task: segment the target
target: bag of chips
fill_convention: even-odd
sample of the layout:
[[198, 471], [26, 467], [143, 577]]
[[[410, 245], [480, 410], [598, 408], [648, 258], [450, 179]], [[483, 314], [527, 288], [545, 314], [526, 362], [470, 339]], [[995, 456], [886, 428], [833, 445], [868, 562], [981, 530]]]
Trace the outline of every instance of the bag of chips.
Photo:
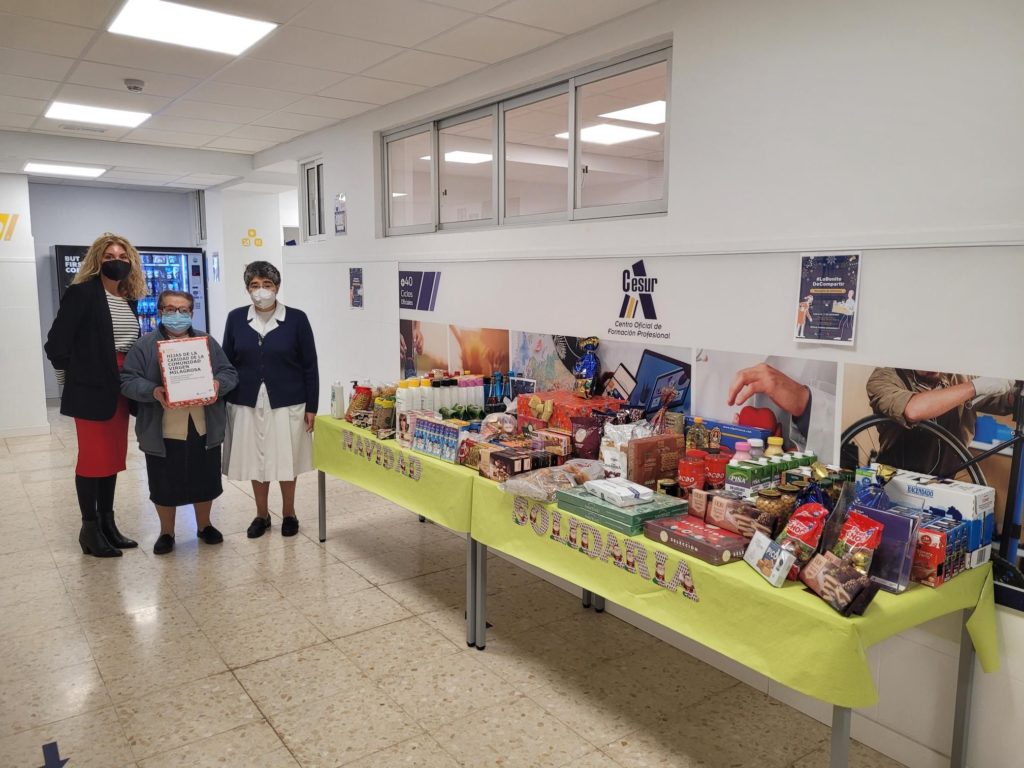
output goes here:
[[860, 513], [851, 510], [842, 528], [839, 537], [831, 551], [840, 558], [848, 561], [859, 572], [866, 576], [869, 572], [873, 555], [880, 543], [884, 526]]
[[820, 503], [809, 503], [797, 508], [791, 516], [782, 532], [775, 540], [778, 544], [795, 555], [796, 561], [790, 571], [787, 578], [795, 581], [801, 568], [808, 563], [816, 553], [829, 511]]

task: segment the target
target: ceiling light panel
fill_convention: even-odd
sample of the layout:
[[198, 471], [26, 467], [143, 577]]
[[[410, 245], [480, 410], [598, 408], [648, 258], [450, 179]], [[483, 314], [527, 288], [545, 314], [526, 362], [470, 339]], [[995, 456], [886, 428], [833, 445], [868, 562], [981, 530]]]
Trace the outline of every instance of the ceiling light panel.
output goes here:
[[665, 124], [666, 108], [666, 103], [663, 99], [612, 112], [601, 114], [600, 117], [653, 125]]
[[469, 164], [480, 164], [492, 161], [492, 155], [490, 154], [458, 150], [445, 152], [444, 158], [446, 162]]
[[159, 0], [129, 0], [108, 29], [112, 33], [233, 55], [242, 53], [277, 27], [276, 24]]
[[102, 175], [106, 172], [107, 168], [101, 168], [52, 164], [32, 162], [27, 162], [23, 169], [27, 173], [44, 175], [78, 177], [85, 178], [96, 178]]
[[151, 113], [106, 108], [75, 104], [57, 101], [53, 103], [45, 114], [47, 118], [58, 120], [69, 120], [78, 122], [129, 127], [135, 127], [139, 125], [150, 117]]
[[[597, 125], [583, 128], [580, 133], [580, 139], [584, 142], [594, 143], [604, 145], [612, 145], [627, 142], [658, 135], [658, 131], [644, 130], [602, 123]], [[568, 139], [569, 135], [567, 132], [556, 134], [556, 138]]]

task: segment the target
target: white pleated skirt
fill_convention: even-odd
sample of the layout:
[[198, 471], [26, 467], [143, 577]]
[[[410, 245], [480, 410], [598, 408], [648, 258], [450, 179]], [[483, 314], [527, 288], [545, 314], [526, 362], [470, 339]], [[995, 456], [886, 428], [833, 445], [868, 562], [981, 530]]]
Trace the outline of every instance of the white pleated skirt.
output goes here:
[[227, 421], [223, 455], [223, 473], [234, 481], [289, 481], [312, 469], [312, 435], [306, 431], [304, 418], [305, 404], [275, 408], [271, 408], [265, 386], [261, 386], [255, 408], [227, 403]]

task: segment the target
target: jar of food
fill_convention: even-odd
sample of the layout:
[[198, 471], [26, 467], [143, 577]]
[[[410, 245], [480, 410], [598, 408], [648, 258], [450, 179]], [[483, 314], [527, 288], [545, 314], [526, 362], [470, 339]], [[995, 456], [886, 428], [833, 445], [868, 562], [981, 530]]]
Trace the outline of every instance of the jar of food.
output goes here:
[[733, 458], [740, 461], [745, 461], [753, 458], [750, 452], [750, 444], [746, 441], [737, 441], [735, 444], [735, 451]]
[[769, 437], [767, 441], [768, 445], [764, 452], [764, 456], [768, 457], [775, 456], [781, 456], [784, 454], [783, 445], [783, 437]]
[[776, 489], [763, 489], [758, 492], [755, 501], [756, 507], [761, 513], [770, 515], [775, 518], [782, 519], [787, 516], [786, 507], [786, 502], [783, 498], [781, 492]]
[[764, 455], [764, 441], [759, 438], [750, 438], [747, 442], [749, 451], [752, 459], [758, 459]]
[[789, 483], [778, 486], [777, 489], [781, 495], [786, 505], [786, 511], [785, 513], [787, 517], [795, 510], [798, 496], [800, 489], [794, 484]]

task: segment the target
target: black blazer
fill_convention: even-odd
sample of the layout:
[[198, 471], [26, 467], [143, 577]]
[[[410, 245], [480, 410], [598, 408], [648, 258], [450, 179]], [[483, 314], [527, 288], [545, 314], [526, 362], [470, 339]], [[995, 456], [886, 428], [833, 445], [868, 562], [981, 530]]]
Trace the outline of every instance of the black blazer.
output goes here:
[[[65, 382], [61, 400], [60, 412], [65, 415], [88, 420], [103, 421], [114, 417], [120, 392], [120, 377], [114, 345], [113, 326], [101, 279], [97, 277], [91, 280], [68, 286], [44, 346], [47, 357], [56, 369], [65, 371]], [[129, 301], [132, 311], [136, 312], [136, 302]]]

